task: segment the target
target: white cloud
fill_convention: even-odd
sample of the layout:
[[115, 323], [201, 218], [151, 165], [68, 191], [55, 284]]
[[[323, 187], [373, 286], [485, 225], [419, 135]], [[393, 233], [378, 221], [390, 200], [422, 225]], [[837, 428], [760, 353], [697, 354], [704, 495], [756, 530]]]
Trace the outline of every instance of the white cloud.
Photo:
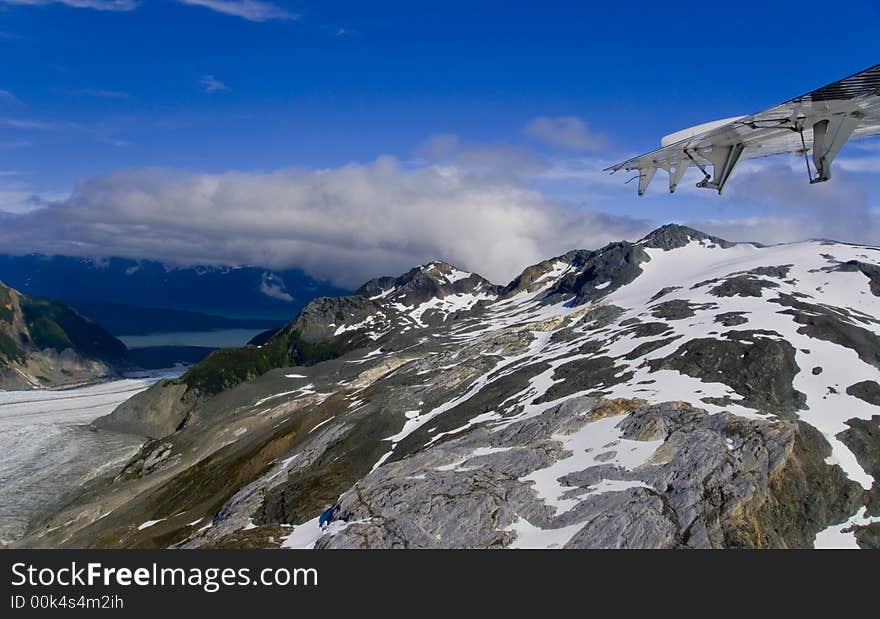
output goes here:
[[0, 0], [0, 4], [25, 5], [32, 5], [30, 6], [53, 4], [63, 4], [70, 7], [77, 8], [85, 8], [103, 11], [131, 11], [138, 7], [138, 3], [136, 0]]
[[583, 120], [574, 116], [546, 117], [541, 116], [534, 119], [526, 125], [524, 131], [527, 136], [550, 145], [576, 151], [596, 150], [605, 146], [607, 140], [603, 135], [592, 132]]
[[0, 186], [0, 221], [2, 221], [2, 213], [20, 214], [27, 213], [38, 209], [44, 206], [44, 202], [37, 196], [31, 192], [19, 190], [14, 187], [6, 187]]
[[[417, 264], [440, 258], [504, 284], [526, 266], [574, 248], [594, 248], [615, 240], [638, 238], [656, 224], [673, 220], [731, 239], [772, 243], [822, 237], [844, 241], [880, 244], [880, 207], [876, 200], [877, 176], [854, 170], [868, 163], [850, 164], [848, 160], [871, 161], [873, 152], [849, 153], [837, 161], [831, 182], [810, 186], [801, 159], [788, 157], [743, 161], [723, 196], [692, 187], [691, 179], [671, 196], [660, 178], [649, 195], [638, 199], [624, 176], [601, 172], [608, 163], [601, 154], [547, 158], [517, 146], [462, 144], [456, 135], [433, 136], [418, 150], [426, 159], [402, 163], [387, 155], [372, 162], [324, 169], [284, 169], [268, 173], [199, 174], [165, 169], [133, 169], [81, 181], [69, 197], [35, 196], [31, 188], [11, 175], [0, 194], [0, 252], [153, 258], [172, 264], [252, 264], [274, 269], [296, 267], [351, 288], [376, 275], [397, 275]], [[266, 280], [260, 288], [268, 295], [288, 295], [279, 282]]]
[[288, 169], [266, 174], [232, 172], [218, 175], [196, 174], [154, 169], [124, 171], [79, 183], [71, 197], [0, 224], [0, 252], [35, 252], [101, 256], [113, 255], [159, 259], [174, 264], [254, 264], [272, 268], [299, 267], [311, 274], [350, 287], [381, 274], [398, 275], [415, 265], [439, 258], [478, 272], [498, 282], [506, 282], [526, 266], [576, 247], [595, 247], [620, 238], [636, 238], [649, 228], [648, 224], [633, 219], [589, 212], [548, 200], [538, 192], [510, 178], [449, 165], [407, 169], [391, 157], [380, 157], [374, 163], [319, 170]]
[[4, 213], [11, 214], [22, 214], [45, 208], [51, 200], [63, 199], [67, 196], [57, 194], [46, 196], [42, 196], [33, 191], [31, 187], [21, 179], [30, 173], [14, 170], [0, 170], [0, 222]]
[[827, 183], [809, 184], [802, 159], [781, 157], [768, 160], [751, 160], [740, 166], [718, 206], [724, 210], [724, 216], [695, 219], [689, 223], [697, 228], [731, 240], [748, 240], [765, 243], [790, 242], [813, 238], [880, 245], [880, 218], [872, 204], [877, 186], [876, 177], [870, 174], [860, 174], [851, 166], [839, 165], [844, 159], [835, 161], [831, 178]]
[[121, 91], [94, 89], [55, 89], [55, 92], [75, 96], [91, 97], [109, 99], [126, 99], [130, 97], [129, 93]]
[[[256, 22], [262, 22], [272, 20], [293, 20], [298, 19], [299, 15], [273, 3], [260, 0], [177, 0], [179, 3], [207, 8], [214, 11]], [[135, 10], [140, 4], [139, 0], [0, 0], [0, 4], [35, 6], [54, 4], [61, 4], [74, 8], [84, 8], [102, 11], [112, 11], [123, 12]]]
[[15, 141], [0, 141], [0, 150], [11, 150], [31, 147], [32, 145], [31, 141], [21, 140], [17, 140]]
[[0, 118], [0, 126], [17, 129], [26, 129], [43, 130], [50, 129], [54, 126], [52, 124], [40, 121], [35, 121], [26, 119], [8, 118]]
[[859, 151], [870, 151], [875, 152], [880, 151], [880, 137], [876, 136], [866, 138], [852, 141], [847, 144], [847, 148]]
[[110, 145], [116, 147], [124, 147], [132, 145], [129, 141], [117, 138], [111, 137], [97, 137], [96, 141], [100, 143]]
[[86, 128], [82, 125], [75, 122], [59, 120], [36, 120], [23, 118], [9, 117], [0, 117], [0, 127], [4, 127], [21, 130], [48, 131], [81, 130]]
[[177, 0], [184, 4], [203, 7], [225, 14], [243, 18], [250, 21], [261, 22], [272, 20], [293, 20], [298, 19], [298, 15], [272, 3], [256, 0]]
[[212, 75], [202, 75], [199, 82], [205, 92], [209, 93], [222, 92], [227, 92], [231, 90], [226, 84], [218, 80]]
[[0, 104], [11, 105], [23, 105], [23, 103], [11, 92], [7, 90], [0, 89]]
[[260, 287], [260, 292], [270, 297], [287, 302], [292, 302], [295, 298], [287, 292], [284, 282], [279, 277], [267, 272], [262, 275]]
[[880, 173], [880, 150], [872, 156], [850, 157], [842, 157], [834, 161], [833, 165], [841, 169], [852, 172], [857, 172]]
[[445, 134], [435, 134], [428, 137], [415, 151], [416, 155], [432, 160], [442, 159], [451, 155], [459, 149], [460, 143], [460, 137], [455, 134], [443, 133]]

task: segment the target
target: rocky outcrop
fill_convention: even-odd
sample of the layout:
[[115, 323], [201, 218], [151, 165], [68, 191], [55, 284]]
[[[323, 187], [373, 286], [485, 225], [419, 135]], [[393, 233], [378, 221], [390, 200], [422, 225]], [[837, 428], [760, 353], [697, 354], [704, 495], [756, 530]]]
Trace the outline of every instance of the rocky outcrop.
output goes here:
[[155, 438], [159, 438], [172, 433], [180, 427], [198, 402], [192, 395], [188, 394], [186, 385], [172, 380], [161, 380], [148, 391], [139, 393], [119, 405], [111, 414], [97, 419], [92, 423], [92, 427]]
[[866, 380], [851, 385], [846, 388], [846, 393], [862, 400], [868, 403], [876, 406], [880, 406], [880, 385], [876, 381]]
[[529, 266], [505, 287], [501, 292], [503, 298], [509, 298], [521, 293], [533, 293], [548, 285], [547, 278], [553, 273], [554, 269], [559, 267], [575, 269], [586, 261], [593, 252], [585, 250], [573, 250], [560, 256]]
[[837, 264], [830, 269], [842, 272], [860, 272], [868, 278], [870, 292], [875, 296], [880, 296], [880, 269], [877, 265], [868, 263], [858, 260], [851, 260]]
[[[601, 464], [568, 474], [560, 479], [576, 502], [569, 510], [557, 514], [538, 498], [533, 484], [522, 479], [571, 455], [562, 448], [556, 437], [589, 430], [605, 403], [598, 399], [580, 398], [563, 403], [540, 416], [513, 424], [496, 434], [474, 431], [471, 435], [442, 443], [370, 473], [341, 497], [335, 519], [342, 524], [337, 532], [321, 538], [318, 548], [426, 548], [451, 547], [488, 548], [517, 545], [517, 524], [523, 519], [546, 535], [560, 534], [568, 548], [623, 548], [811, 547], [814, 535], [830, 524], [843, 520], [859, 505], [861, 490], [838, 469], [823, 462], [829, 450], [821, 436], [802, 422], [748, 420], [728, 414], [711, 415], [679, 402], [644, 407], [616, 416], [623, 440], [662, 441], [648, 462], [631, 470]], [[619, 491], [601, 491], [617, 481]]]
[[571, 264], [576, 268], [562, 277], [558, 281], [548, 292], [547, 301], [552, 302], [559, 297], [573, 297], [571, 304], [580, 305], [594, 301], [635, 280], [641, 272], [639, 264], [651, 259], [640, 245], [624, 242], [610, 244], [602, 249], [577, 255]]
[[880, 485], [877, 481], [880, 477], [880, 415], [875, 415], [870, 419], [852, 418], [847, 423], [849, 428], [836, 436], [847, 445], [855, 455], [859, 463], [875, 480], [868, 494], [866, 514], [870, 516], [880, 516]]
[[857, 315], [853, 316], [849, 311], [803, 301], [790, 294], [781, 294], [776, 298], [769, 301], [789, 308], [779, 312], [792, 316], [796, 322], [803, 325], [798, 331], [820, 340], [824, 340], [853, 350], [863, 361], [880, 369], [880, 336], [866, 327], [859, 326], [856, 322], [872, 320]]
[[801, 370], [796, 363], [794, 349], [790, 343], [771, 338], [770, 334], [757, 331], [728, 331], [724, 339], [700, 338], [688, 341], [666, 358], [649, 361], [653, 370], [670, 369], [707, 382], [712, 382], [723, 376], [724, 382], [744, 398], [743, 403], [755, 409], [774, 413], [782, 416], [793, 417], [797, 410], [804, 408], [806, 399], [804, 395], [792, 387], [793, 376]]
[[761, 297], [764, 289], [771, 288], [778, 288], [778, 284], [774, 282], [746, 275], [738, 275], [727, 279], [710, 290], [710, 294], [720, 297], [747, 296]]

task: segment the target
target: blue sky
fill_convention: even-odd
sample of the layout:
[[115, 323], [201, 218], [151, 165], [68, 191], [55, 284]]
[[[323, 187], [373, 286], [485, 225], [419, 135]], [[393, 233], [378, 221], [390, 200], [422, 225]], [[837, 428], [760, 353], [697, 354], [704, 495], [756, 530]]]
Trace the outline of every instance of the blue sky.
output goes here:
[[[667, 197], [659, 191], [639, 200], [623, 175], [604, 178], [602, 166], [654, 148], [662, 135], [707, 120], [757, 111], [880, 61], [880, 3], [854, 0], [842, 11], [827, 11], [827, 3], [705, 3], [453, 2], [449, 3], [219, 0], [0, 0], [0, 171], [1, 251], [110, 252], [100, 233], [114, 235], [113, 252], [180, 262], [261, 262], [271, 266], [305, 266], [318, 275], [342, 281], [438, 254], [507, 276], [502, 264], [530, 260], [571, 243], [587, 247], [670, 220], [698, 223], [733, 236], [752, 234], [770, 241], [817, 235], [880, 243], [880, 230], [875, 222], [880, 151], [874, 141], [846, 148], [840, 172], [827, 187], [801, 187], [806, 173], [787, 157], [745, 168], [724, 197], [690, 191]], [[308, 218], [332, 201], [334, 216], [353, 221], [400, 218], [437, 228], [430, 216], [462, 217], [459, 204], [444, 216], [448, 200], [470, 200], [469, 209], [490, 211], [483, 235], [501, 234], [483, 254], [442, 236], [418, 238], [401, 230], [332, 233]], [[281, 236], [259, 251], [241, 249], [260, 238], [261, 225], [242, 220], [239, 210], [276, 222], [287, 209], [295, 211], [297, 248]], [[515, 203], [521, 218], [539, 209], [544, 216], [512, 232], [497, 222], [512, 214], [489, 200], [495, 194]], [[434, 204], [417, 190], [418, 181], [442, 195], [450, 188], [437, 179], [453, 169], [460, 189]], [[216, 218], [212, 225], [173, 227], [174, 212], [185, 218]], [[208, 206], [195, 204], [206, 183], [225, 196]], [[342, 259], [326, 255], [343, 245], [345, 259], [368, 261], [349, 275]], [[843, 202], [859, 205], [850, 217], [823, 215]], [[566, 222], [564, 234], [545, 221], [548, 213]], [[444, 220], [438, 225], [445, 235], [462, 236]], [[768, 239], [768, 221], [779, 229]], [[376, 189], [395, 186], [392, 196]]]

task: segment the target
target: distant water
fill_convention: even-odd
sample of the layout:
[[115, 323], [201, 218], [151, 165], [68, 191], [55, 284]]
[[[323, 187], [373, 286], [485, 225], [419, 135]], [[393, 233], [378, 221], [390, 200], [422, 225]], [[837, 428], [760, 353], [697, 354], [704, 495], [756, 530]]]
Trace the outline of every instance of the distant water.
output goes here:
[[0, 391], [0, 542], [8, 543], [24, 535], [31, 524], [70, 498], [81, 485], [103, 473], [116, 470], [138, 451], [143, 438], [106, 431], [94, 431], [86, 425], [97, 417], [110, 413], [118, 404], [144, 390], [159, 379], [178, 374], [165, 371], [84, 387], [62, 390]]
[[223, 330], [157, 333], [144, 335], [117, 336], [129, 348], [139, 348], [161, 346], [191, 346], [217, 348], [239, 347], [244, 345], [251, 339], [266, 329], [227, 329]]

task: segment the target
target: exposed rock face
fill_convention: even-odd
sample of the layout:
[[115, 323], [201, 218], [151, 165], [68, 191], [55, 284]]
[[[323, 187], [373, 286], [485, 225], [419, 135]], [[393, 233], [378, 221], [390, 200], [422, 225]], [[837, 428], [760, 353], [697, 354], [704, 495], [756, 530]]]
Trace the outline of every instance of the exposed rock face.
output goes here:
[[710, 293], [719, 297], [746, 296], [761, 297], [763, 293], [763, 289], [779, 287], [777, 283], [744, 275], [739, 275], [728, 279], [711, 289]]
[[124, 402], [109, 415], [93, 421], [93, 427], [112, 429], [120, 432], [158, 438], [171, 434], [181, 426], [187, 415], [197, 402], [187, 402], [187, 391], [185, 385], [172, 380], [161, 380], [149, 393], [141, 392]]
[[880, 485], [877, 480], [880, 479], [880, 415], [876, 415], [869, 419], [861, 419], [855, 418], [847, 421], [848, 429], [842, 432], [838, 436], [853, 452], [864, 469], [874, 478], [874, 482], [870, 490], [867, 505], [867, 515], [872, 516], [880, 516]]
[[688, 341], [668, 357], [651, 361], [653, 369], [671, 369], [706, 382], [711, 382], [722, 374], [725, 383], [744, 398], [742, 402], [756, 409], [790, 417], [805, 405], [805, 395], [792, 388], [793, 377], [801, 370], [796, 364], [794, 348], [788, 342], [772, 339], [768, 333], [756, 331], [729, 331], [724, 334], [725, 339], [701, 338]]
[[715, 321], [726, 327], [731, 327], [745, 324], [749, 321], [743, 314], [742, 312], [729, 312], [720, 314], [715, 317]]
[[[501, 547], [516, 543], [515, 526], [520, 517], [551, 535], [554, 530], [568, 530], [568, 548], [614, 548], [811, 547], [816, 532], [849, 515], [859, 504], [860, 488], [822, 461], [828, 449], [816, 444], [816, 431], [796, 422], [746, 420], [726, 413], [712, 415], [677, 402], [642, 408], [618, 417], [622, 439], [661, 442], [646, 463], [631, 470], [601, 463], [560, 478], [577, 503], [568, 511], [554, 513], [543, 504], [532, 485], [521, 478], [570, 456], [556, 436], [589, 431], [591, 415], [601, 404], [600, 400], [573, 399], [535, 418], [513, 424], [493, 435], [473, 431], [472, 436], [448, 441], [370, 473], [340, 498], [337, 519], [347, 524], [337, 533], [321, 538], [319, 548]], [[631, 487], [611, 493], [600, 489], [613, 481]], [[803, 502], [810, 503], [810, 510], [802, 511]]]
[[868, 403], [876, 406], [880, 406], [880, 384], [872, 380], [866, 380], [854, 384], [847, 387], [846, 393], [856, 397]]
[[[780, 294], [778, 298], [770, 301], [790, 308], [779, 313], [792, 315], [794, 320], [803, 326], [799, 329], [799, 333], [806, 334], [813, 338], [827, 341], [853, 350], [864, 362], [869, 363], [880, 369], [880, 337], [866, 325], [877, 324], [877, 319], [861, 316], [845, 309], [838, 309], [824, 305], [813, 304], [798, 300], [794, 295]], [[854, 323], [861, 323], [867, 326], [860, 326]]]
[[859, 260], [850, 260], [843, 263], [839, 263], [835, 267], [831, 267], [831, 270], [835, 270], [843, 272], [860, 272], [869, 278], [869, 288], [872, 294], [876, 296], [880, 296], [880, 268], [875, 264], [866, 263]]
[[0, 283], [0, 389], [26, 389], [65, 386], [115, 376], [118, 368], [126, 365], [127, 350], [123, 344], [99, 326], [64, 304], [49, 300], [26, 296]]
[[652, 306], [651, 312], [654, 317], [663, 319], [674, 320], [680, 320], [691, 317], [695, 315], [695, 309], [700, 309], [691, 306], [691, 304], [686, 301], [680, 299], [661, 302]]
[[876, 543], [878, 505], [876, 460], [880, 347], [880, 298], [871, 293], [871, 268], [838, 268], [854, 260], [872, 266], [880, 257], [873, 248], [816, 242], [770, 247], [729, 243], [680, 226], [669, 226], [635, 243], [613, 243], [597, 251], [578, 250], [530, 267], [504, 289], [445, 263], [426, 264], [400, 277], [373, 279], [352, 296], [315, 301], [288, 325], [258, 345], [215, 353], [179, 380], [160, 384], [116, 411], [105, 423], [138, 430], [153, 438], [115, 478], [87, 492], [22, 544], [38, 546], [183, 547], [650, 547], [655, 548], [808, 547], [838, 535], [866, 547]]
[[573, 295], [572, 305], [580, 305], [594, 301], [619, 288], [633, 281], [641, 272], [639, 264], [651, 259], [640, 246], [625, 242], [611, 244], [597, 251], [579, 255], [572, 261], [573, 270], [562, 277], [548, 293], [548, 298]]
[[547, 287], [548, 278], [552, 279], [554, 275], [558, 276], [559, 272], [563, 272], [574, 268], [588, 260], [592, 252], [584, 250], [573, 250], [559, 257], [543, 261], [537, 264], [528, 267], [502, 290], [503, 298], [509, 298], [521, 293], [533, 293]]

